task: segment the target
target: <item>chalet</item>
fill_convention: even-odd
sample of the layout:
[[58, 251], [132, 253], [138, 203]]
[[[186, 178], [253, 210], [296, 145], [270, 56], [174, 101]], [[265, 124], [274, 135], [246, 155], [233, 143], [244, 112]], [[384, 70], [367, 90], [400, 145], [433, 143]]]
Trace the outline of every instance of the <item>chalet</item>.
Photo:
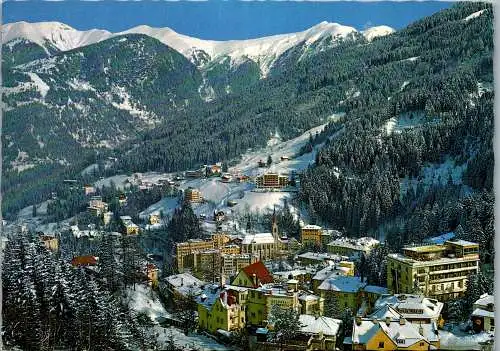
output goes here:
[[484, 294], [473, 304], [473, 312], [471, 316], [472, 323], [473, 325], [473, 329], [476, 333], [484, 331], [489, 332], [494, 332], [495, 327], [494, 320], [495, 309], [494, 302], [494, 295]]
[[221, 177], [221, 181], [227, 183], [232, 181], [232, 176], [230, 174], [226, 173], [223, 173]]
[[124, 228], [124, 234], [132, 235], [133, 234], [139, 234], [139, 226], [132, 222], [132, 220], [130, 216], [120, 216], [121, 221], [122, 225]]
[[126, 204], [127, 202], [127, 198], [125, 194], [120, 194], [118, 199], [120, 206], [122, 206]]

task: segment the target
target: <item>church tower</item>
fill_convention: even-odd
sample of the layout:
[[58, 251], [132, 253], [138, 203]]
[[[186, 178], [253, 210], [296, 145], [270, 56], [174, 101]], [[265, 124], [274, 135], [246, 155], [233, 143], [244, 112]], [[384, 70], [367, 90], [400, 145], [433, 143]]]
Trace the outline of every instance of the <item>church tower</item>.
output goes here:
[[275, 253], [277, 253], [279, 249], [279, 232], [276, 215], [275, 206], [273, 210], [272, 223], [272, 235], [274, 239], [274, 247]]

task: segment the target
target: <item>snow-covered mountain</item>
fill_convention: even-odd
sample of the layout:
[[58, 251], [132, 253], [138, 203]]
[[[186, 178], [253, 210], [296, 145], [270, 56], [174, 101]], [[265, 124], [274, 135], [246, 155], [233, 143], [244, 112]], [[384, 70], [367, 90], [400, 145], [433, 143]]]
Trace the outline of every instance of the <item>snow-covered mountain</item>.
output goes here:
[[[126, 34], [144, 34], [154, 38], [171, 47], [182, 54], [190, 60], [201, 51], [205, 52], [212, 61], [223, 56], [229, 56], [234, 64], [250, 59], [260, 64], [262, 70], [266, 71], [279, 56], [289, 49], [299, 44], [310, 45], [326, 38], [341, 39], [358, 32], [355, 28], [334, 23], [322, 22], [302, 32], [275, 35], [255, 39], [222, 41], [204, 40], [180, 34], [169, 28], [155, 28], [144, 25], [138, 26], [120, 33], [111, 33], [105, 30], [94, 29], [86, 31], [79, 31], [65, 24], [57, 22], [43, 22], [37, 23], [17, 22], [2, 26], [2, 44], [15, 39], [27, 39], [47, 49], [49, 47], [64, 51], [99, 42], [114, 36]], [[375, 37], [391, 34], [395, 30], [387, 26], [372, 27], [360, 33], [370, 41]]]

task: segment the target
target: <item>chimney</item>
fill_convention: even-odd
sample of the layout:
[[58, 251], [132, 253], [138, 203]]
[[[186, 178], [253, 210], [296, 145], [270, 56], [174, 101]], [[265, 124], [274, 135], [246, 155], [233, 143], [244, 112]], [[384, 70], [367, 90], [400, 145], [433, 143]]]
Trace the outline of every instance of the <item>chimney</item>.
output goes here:
[[391, 319], [388, 315], [385, 319], [386, 325], [389, 326], [391, 322]]
[[406, 323], [406, 322], [405, 318], [401, 317], [399, 321], [400, 326], [401, 325], [405, 325]]
[[419, 329], [417, 330], [419, 330], [419, 334], [423, 336], [424, 332], [423, 327], [420, 323]]
[[181, 277], [181, 286], [183, 286], [183, 277]]
[[254, 286], [257, 286], [258, 285], [257, 281], [257, 277], [255, 273], [252, 274], [252, 279]]
[[375, 318], [371, 321], [375, 324], [379, 323], [378, 322], [378, 320], [379, 319]]

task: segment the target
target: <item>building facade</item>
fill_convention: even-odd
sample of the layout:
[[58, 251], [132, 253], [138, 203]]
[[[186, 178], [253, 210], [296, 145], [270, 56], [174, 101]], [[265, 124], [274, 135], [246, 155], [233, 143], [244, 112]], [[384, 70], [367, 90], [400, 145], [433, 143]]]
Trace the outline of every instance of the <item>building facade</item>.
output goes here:
[[277, 189], [282, 188], [287, 186], [289, 181], [288, 176], [282, 175], [275, 173], [267, 173], [260, 176], [256, 177], [255, 182], [257, 188], [275, 188]]
[[427, 296], [443, 301], [462, 296], [466, 290], [467, 277], [472, 273], [477, 273], [479, 269], [479, 244], [460, 240], [447, 241], [442, 245], [432, 245], [404, 248], [403, 254], [389, 254], [387, 260], [387, 285], [389, 292], [394, 294], [419, 292]]

